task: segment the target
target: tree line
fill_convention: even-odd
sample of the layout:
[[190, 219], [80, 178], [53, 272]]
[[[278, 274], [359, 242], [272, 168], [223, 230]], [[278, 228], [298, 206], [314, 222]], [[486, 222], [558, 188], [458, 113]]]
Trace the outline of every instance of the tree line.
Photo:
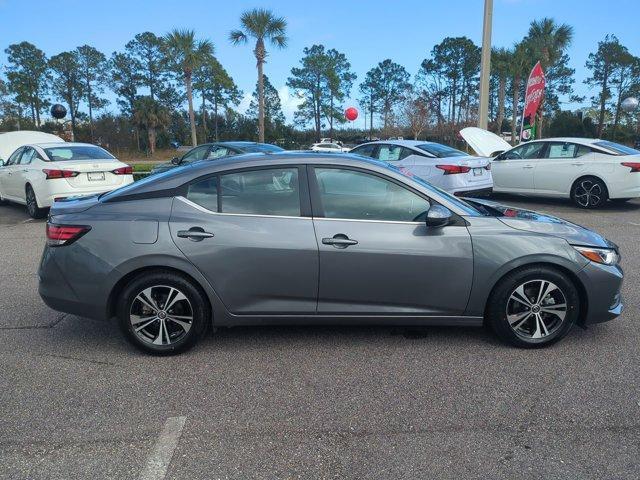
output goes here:
[[[89, 141], [112, 143], [130, 139], [135, 147], [153, 152], [159, 142], [164, 146], [171, 140], [195, 144], [223, 138], [241, 138], [283, 142], [294, 138], [319, 140], [324, 132], [334, 138], [337, 126], [345, 123], [343, 108], [358, 80], [345, 53], [317, 44], [304, 48], [299, 64], [293, 67], [285, 83], [300, 100], [292, 125], [286, 125], [278, 92], [264, 71], [269, 50], [287, 48], [287, 20], [263, 8], [243, 12], [238, 29], [232, 30], [227, 38], [234, 46], [250, 43], [258, 74], [250, 106], [244, 114], [236, 111], [244, 94], [217, 58], [211, 40], [198, 38], [193, 30], [175, 30], [159, 36], [149, 31], [138, 34], [119, 51], [108, 56], [88, 44], [48, 57], [40, 48], [26, 41], [8, 46], [4, 79], [0, 77], [0, 98], [3, 115], [0, 128], [4, 130], [28, 127], [55, 130], [57, 125], [42, 120], [52, 103], [63, 103], [67, 108], [71, 132]], [[511, 138], [516, 138], [518, 118], [522, 111], [527, 77], [535, 62], [541, 61], [547, 82], [539, 130], [596, 136], [634, 135], [631, 117], [620, 108], [623, 98], [640, 94], [640, 60], [611, 34], [600, 42], [585, 64], [591, 75], [584, 81], [594, 94], [588, 99], [574, 95], [575, 71], [569, 67], [568, 49], [574, 37], [573, 27], [545, 18], [532, 22], [524, 38], [509, 48], [493, 48], [491, 59], [490, 100], [490, 128], [496, 132], [511, 131]], [[477, 119], [480, 63], [480, 47], [465, 36], [444, 38], [420, 63], [417, 74], [412, 77], [404, 66], [386, 58], [368, 71], [357, 85], [358, 103], [369, 129], [357, 135], [409, 135], [415, 138], [427, 136], [452, 140], [461, 126], [473, 124]], [[590, 104], [581, 117], [561, 110], [563, 99]], [[119, 113], [104, 113], [108, 105], [107, 90], [113, 91]], [[340, 128], [341, 135], [351, 131]]]

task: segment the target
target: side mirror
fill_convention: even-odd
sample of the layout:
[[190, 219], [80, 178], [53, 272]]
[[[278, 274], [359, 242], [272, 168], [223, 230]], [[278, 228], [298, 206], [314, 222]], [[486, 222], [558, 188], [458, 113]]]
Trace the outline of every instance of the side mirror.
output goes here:
[[0, 159], [0, 167], [3, 167], [5, 165], [5, 161], [2, 159]]
[[427, 227], [436, 228], [445, 227], [451, 220], [452, 216], [452, 212], [447, 208], [443, 206], [438, 205], [434, 205], [429, 208], [426, 217], [426, 223]]
[[174, 157], [171, 161], [171, 163], [175, 165], [179, 165], [180, 163], [180, 158], [176, 157]]

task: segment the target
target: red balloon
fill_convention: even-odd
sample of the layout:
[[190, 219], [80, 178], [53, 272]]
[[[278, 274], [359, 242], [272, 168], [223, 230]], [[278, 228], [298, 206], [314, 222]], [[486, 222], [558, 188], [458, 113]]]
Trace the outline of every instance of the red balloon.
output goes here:
[[357, 119], [358, 115], [358, 111], [355, 107], [350, 107], [345, 110], [345, 116], [349, 121], [353, 121]]

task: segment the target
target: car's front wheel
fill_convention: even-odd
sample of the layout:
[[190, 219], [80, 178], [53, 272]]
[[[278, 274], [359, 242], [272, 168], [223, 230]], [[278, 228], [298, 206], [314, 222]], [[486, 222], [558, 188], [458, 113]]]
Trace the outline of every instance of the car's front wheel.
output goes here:
[[47, 209], [38, 207], [36, 196], [34, 191], [31, 185], [27, 185], [25, 192], [27, 211], [30, 216], [35, 219], [40, 219], [45, 217], [47, 213]]
[[210, 316], [208, 304], [203, 293], [188, 279], [173, 272], [165, 271], [156, 271], [136, 277], [126, 286], [121, 294], [117, 307], [117, 311], [121, 329], [129, 341], [137, 347], [146, 352], [158, 355], [167, 355], [180, 353], [191, 348], [206, 331]]
[[561, 271], [545, 266], [533, 266], [516, 270], [503, 278], [495, 287], [490, 297], [486, 312], [486, 321], [501, 339], [518, 347], [540, 347], [549, 345], [563, 338], [570, 330], [578, 318], [580, 305], [579, 292], [570, 278]]
[[587, 209], [594, 209], [602, 206], [608, 201], [608, 191], [606, 186], [603, 181], [595, 177], [585, 177], [577, 180], [573, 186], [571, 192], [571, 197], [577, 207]]

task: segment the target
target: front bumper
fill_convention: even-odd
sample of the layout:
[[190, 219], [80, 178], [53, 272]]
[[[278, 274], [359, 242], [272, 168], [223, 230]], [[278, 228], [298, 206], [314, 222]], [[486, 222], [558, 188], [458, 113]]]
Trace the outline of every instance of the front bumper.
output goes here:
[[578, 276], [585, 290], [586, 297], [583, 307], [587, 310], [582, 312], [581, 319], [584, 324], [592, 324], [604, 322], [614, 319], [620, 315], [624, 309], [624, 304], [621, 292], [623, 281], [623, 272], [621, 267], [617, 265], [613, 266], [608, 266], [589, 262], [582, 271], [579, 272]]

